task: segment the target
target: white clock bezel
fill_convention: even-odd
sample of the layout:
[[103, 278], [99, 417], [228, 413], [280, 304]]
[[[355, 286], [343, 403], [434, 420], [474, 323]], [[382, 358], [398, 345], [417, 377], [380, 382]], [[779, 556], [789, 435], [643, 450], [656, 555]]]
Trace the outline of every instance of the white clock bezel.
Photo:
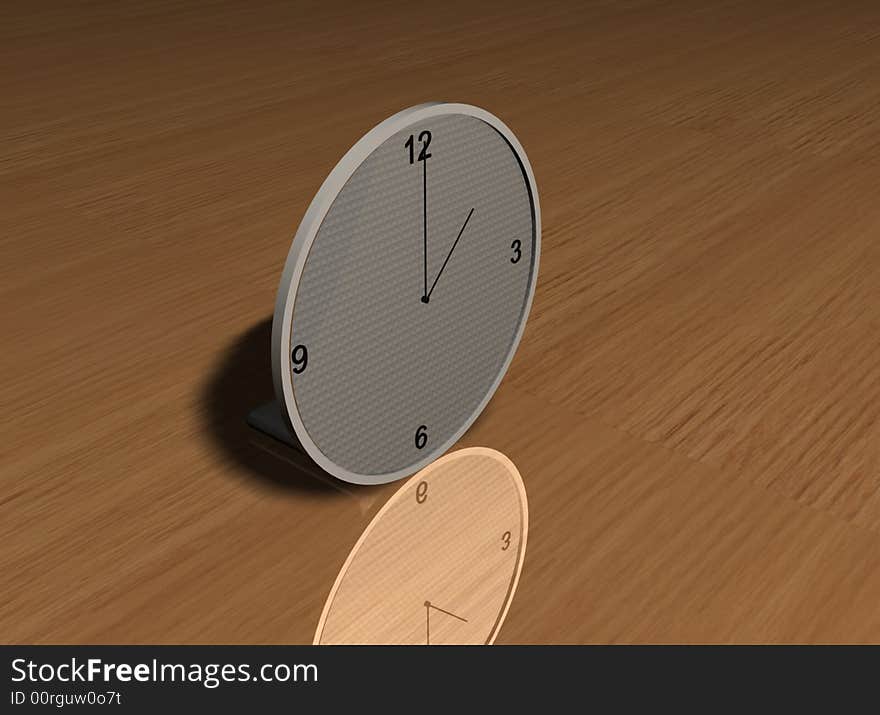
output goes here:
[[[468, 104], [436, 102], [419, 105], [398, 112], [376, 126], [361, 138], [342, 158], [326, 178], [310, 204], [296, 232], [284, 267], [276, 299], [272, 329], [272, 365], [276, 396], [286, 423], [310, 458], [328, 473], [346, 482], [367, 485], [387, 483], [412, 475], [446, 452], [476, 420], [491, 399], [507, 371], [523, 334], [534, 296], [540, 255], [541, 227], [539, 199], [533, 171], [523, 148], [511, 130], [495, 116], [484, 110]], [[533, 262], [529, 290], [520, 324], [507, 356], [492, 385], [476, 409], [451, 437], [428, 452], [423, 458], [403, 469], [383, 474], [358, 474], [345, 469], [328, 458], [310, 437], [297, 409], [288, 355], [293, 311], [298, 287], [311, 246], [324, 219], [340, 191], [354, 172], [370, 154], [392, 136], [409, 126], [437, 117], [452, 114], [467, 115], [484, 121], [500, 133], [513, 150], [525, 175], [533, 212], [534, 228]]]

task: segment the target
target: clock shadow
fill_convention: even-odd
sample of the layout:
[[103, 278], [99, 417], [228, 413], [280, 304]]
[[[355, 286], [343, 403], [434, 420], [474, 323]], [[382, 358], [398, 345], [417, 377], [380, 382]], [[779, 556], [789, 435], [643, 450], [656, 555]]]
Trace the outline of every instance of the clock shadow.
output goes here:
[[205, 431], [214, 449], [222, 458], [264, 485], [272, 488], [304, 492], [312, 496], [339, 498], [353, 495], [364, 496], [374, 488], [346, 484], [326, 474], [305, 454], [259, 433], [246, 423], [245, 418], [253, 408], [275, 398], [271, 369], [271, 317], [256, 324], [237, 337], [221, 355], [201, 391], [200, 405]]

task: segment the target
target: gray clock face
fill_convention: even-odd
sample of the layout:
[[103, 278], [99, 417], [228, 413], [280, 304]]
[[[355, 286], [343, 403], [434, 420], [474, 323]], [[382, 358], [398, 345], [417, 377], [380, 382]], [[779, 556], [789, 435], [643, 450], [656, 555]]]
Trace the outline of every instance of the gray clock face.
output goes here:
[[308, 438], [324, 457], [343, 471], [377, 483], [414, 470], [447, 449], [480, 412], [506, 370], [527, 316], [537, 264], [536, 208], [532, 187], [520, 157], [498, 129], [473, 115], [451, 113], [419, 119], [382, 141], [357, 167], [338, 191], [311, 242], [295, 289], [286, 354], [295, 411]]

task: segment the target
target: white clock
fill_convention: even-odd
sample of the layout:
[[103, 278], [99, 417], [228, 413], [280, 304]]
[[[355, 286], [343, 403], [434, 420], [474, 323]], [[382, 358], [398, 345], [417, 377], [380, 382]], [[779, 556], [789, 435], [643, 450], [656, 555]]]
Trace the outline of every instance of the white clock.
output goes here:
[[[279, 414], [288, 435], [325, 471], [350, 483], [379, 484], [411, 475], [448, 450], [481, 413], [501, 381], [520, 342], [534, 293], [539, 260], [541, 221], [535, 178], [524, 150], [509, 128], [487, 111], [466, 104], [440, 103], [416, 106], [394, 115], [368, 132], [343, 157], [324, 182], [307, 211], [293, 240], [278, 292], [272, 328], [273, 373]], [[252, 423], [278, 435], [257, 416]]]

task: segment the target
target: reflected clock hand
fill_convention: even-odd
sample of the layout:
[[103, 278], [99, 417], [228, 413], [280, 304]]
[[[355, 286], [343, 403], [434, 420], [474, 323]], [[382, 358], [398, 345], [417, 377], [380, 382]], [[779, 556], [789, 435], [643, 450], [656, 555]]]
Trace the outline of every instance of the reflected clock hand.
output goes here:
[[430, 646], [430, 616], [431, 608], [463, 622], [467, 623], [467, 619], [442, 608], [438, 607], [430, 602], [428, 599], [424, 603], [426, 611], [426, 644]]
[[423, 298], [423, 302], [427, 303], [437, 283], [452, 255], [475, 209], [473, 207], [469, 212], [449, 252], [432, 284], [430, 289]]

